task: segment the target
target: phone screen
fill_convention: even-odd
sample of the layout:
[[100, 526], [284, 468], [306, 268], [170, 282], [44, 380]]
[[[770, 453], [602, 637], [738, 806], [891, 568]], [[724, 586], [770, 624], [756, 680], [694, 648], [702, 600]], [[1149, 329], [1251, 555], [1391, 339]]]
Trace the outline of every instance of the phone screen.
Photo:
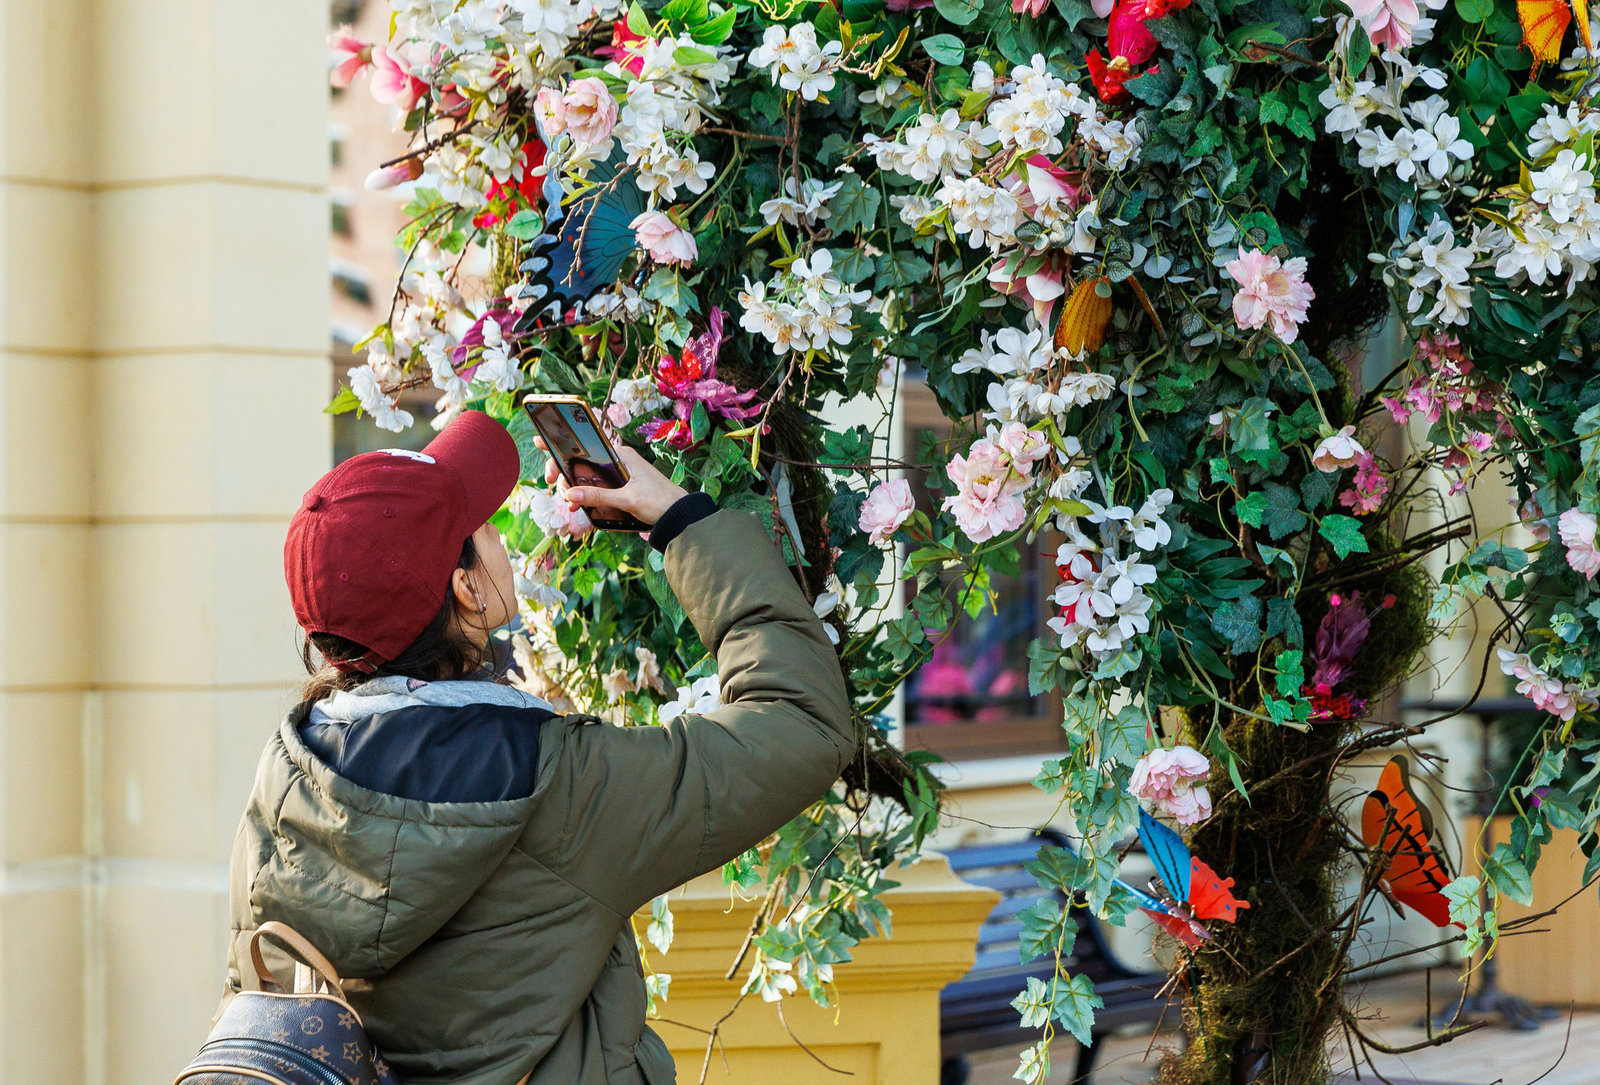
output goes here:
[[530, 405], [537, 427], [545, 438], [558, 467], [574, 484], [619, 489], [627, 480], [612, 457], [607, 443], [596, 429], [588, 411], [579, 405], [568, 403], [540, 403]]

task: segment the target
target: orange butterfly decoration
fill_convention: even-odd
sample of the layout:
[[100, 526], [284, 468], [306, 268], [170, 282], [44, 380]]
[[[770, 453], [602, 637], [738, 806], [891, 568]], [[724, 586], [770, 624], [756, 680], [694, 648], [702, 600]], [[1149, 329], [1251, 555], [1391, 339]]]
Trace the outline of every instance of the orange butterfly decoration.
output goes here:
[[1362, 812], [1362, 834], [1375, 862], [1387, 864], [1380, 881], [1395, 899], [1419, 912], [1438, 927], [1450, 926], [1449, 903], [1441, 891], [1452, 881], [1443, 855], [1434, 841], [1434, 828], [1431, 815], [1412, 789], [1409, 780], [1409, 763], [1399, 754], [1386, 764], [1376, 789], [1365, 800]]
[[1532, 77], [1536, 78], [1541, 64], [1558, 62], [1561, 55], [1561, 42], [1576, 12], [1580, 34], [1586, 48], [1593, 49], [1586, 0], [1560, 0], [1517, 0], [1518, 15], [1523, 29], [1523, 43], [1534, 57]]
[[1222, 879], [1205, 863], [1197, 857], [1192, 857], [1189, 897], [1186, 908], [1181, 904], [1171, 913], [1159, 912], [1146, 908], [1146, 912], [1165, 930], [1176, 937], [1192, 950], [1210, 937], [1198, 920], [1221, 920], [1230, 923], [1236, 922], [1239, 909], [1250, 908], [1249, 902], [1235, 898], [1230, 891], [1236, 881], [1232, 878]]

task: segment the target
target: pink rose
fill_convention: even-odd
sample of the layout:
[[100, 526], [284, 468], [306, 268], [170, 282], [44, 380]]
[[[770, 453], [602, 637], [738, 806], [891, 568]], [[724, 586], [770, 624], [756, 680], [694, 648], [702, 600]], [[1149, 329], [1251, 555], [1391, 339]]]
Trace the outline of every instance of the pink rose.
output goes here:
[[908, 481], [902, 478], [896, 478], [880, 484], [873, 488], [861, 506], [859, 517], [859, 528], [869, 534], [871, 542], [876, 545], [881, 545], [890, 539], [896, 530], [910, 517], [914, 510], [914, 498]]
[[1026, 517], [1026, 508], [1017, 493], [1031, 481], [1015, 473], [1009, 456], [985, 439], [973, 444], [966, 457], [955, 455], [947, 470], [957, 492], [944, 498], [942, 507], [954, 516], [960, 529], [973, 541], [980, 542], [999, 534], [1020, 527]]
[[698, 255], [697, 245], [692, 234], [675, 223], [669, 216], [659, 211], [647, 211], [636, 217], [630, 224], [634, 230], [637, 241], [657, 263], [689, 265], [693, 263]]
[[1226, 264], [1226, 270], [1240, 285], [1232, 304], [1236, 322], [1241, 329], [1254, 329], [1270, 323], [1273, 332], [1287, 343], [1297, 339], [1298, 325], [1305, 320], [1314, 291], [1305, 281], [1306, 261], [1303, 257], [1282, 261], [1259, 250], [1246, 251], [1240, 248], [1238, 257]]
[[1212, 808], [1208, 788], [1195, 784], [1209, 775], [1210, 767], [1208, 759], [1196, 750], [1186, 745], [1179, 745], [1170, 749], [1158, 747], [1139, 759], [1130, 778], [1129, 792], [1137, 798], [1150, 803], [1158, 812], [1170, 815], [1182, 824], [1193, 825], [1209, 816]]
[[1019, 421], [1012, 421], [1007, 423], [996, 432], [992, 432], [988, 439], [1009, 457], [1016, 469], [1024, 475], [1028, 474], [1033, 464], [1048, 453], [1049, 445], [1042, 436]]
[[1013, 12], [1017, 14], [1027, 11], [1030, 16], [1036, 18], [1043, 14], [1049, 5], [1050, 0], [1012, 0]]
[[1600, 551], [1596, 545], [1597, 521], [1595, 516], [1575, 508], [1571, 508], [1562, 513], [1558, 521], [1558, 527], [1561, 541], [1566, 548], [1566, 557], [1569, 565], [1591, 581], [1600, 570]]
[[590, 77], [574, 81], [569, 85], [564, 102], [565, 128], [575, 141], [581, 144], [596, 145], [603, 143], [609, 138], [618, 118], [618, 104], [603, 82], [599, 78]]
[[566, 107], [566, 99], [557, 89], [550, 87], [541, 87], [535, 98], [535, 111], [547, 139], [552, 140], [567, 129]]
[[1322, 439], [1313, 452], [1312, 463], [1319, 471], [1330, 473], [1356, 465], [1366, 453], [1354, 436], [1355, 426], [1345, 426], [1336, 433]]

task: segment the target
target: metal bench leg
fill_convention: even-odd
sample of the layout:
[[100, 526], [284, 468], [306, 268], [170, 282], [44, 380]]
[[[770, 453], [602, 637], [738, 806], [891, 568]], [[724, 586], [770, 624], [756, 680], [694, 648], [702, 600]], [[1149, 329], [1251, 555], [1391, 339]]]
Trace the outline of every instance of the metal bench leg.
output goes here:
[[957, 1055], [944, 1060], [941, 1066], [940, 1075], [940, 1085], [966, 1085], [970, 1075], [970, 1066], [965, 1056]]
[[1080, 1046], [1075, 1065], [1073, 1081], [1075, 1085], [1089, 1085], [1095, 1062], [1099, 1052], [1099, 1048], [1102, 1037], [1096, 1033], [1091, 1033], [1091, 1044], [1084, 1046]]

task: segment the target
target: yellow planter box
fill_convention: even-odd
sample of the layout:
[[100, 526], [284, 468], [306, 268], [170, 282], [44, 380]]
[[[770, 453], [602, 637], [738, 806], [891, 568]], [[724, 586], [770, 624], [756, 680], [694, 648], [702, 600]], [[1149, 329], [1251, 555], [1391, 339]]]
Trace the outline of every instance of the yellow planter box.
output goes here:
[[[748, 930], [756, 904], [734, 902], [716, 874], [701, 878], [671, 897], [675, 934], [671, 952], [653, 962], [672, 976], [669, 1000], [659, 1007], [661, 1019], [653, 1023], [675, 1057], [680, 1085], [695, 1085], [706, 1064], [705, 1082], [783, 1082], [788, 1085], [850, 1081], [852, 1085], [923, 1085], [937, 1080], [939, 1063], [938, 998], [941, 988], [971, 969], [978, 927], [999, 898], [993, 891], [971, 886], [953, 876], [945, 859], [930, 857], [892, 876], [903, 884], [883, 897], [892, 911], [893, 938], [873, 938], [856, 947], [853, 961], [835, 967], [839, 1004], [826, 1010], [799, 994], [777, 1005], [749, 996], [720, 1027], [719, 1041], [706, 1066], [707, 1032], [733, 1008], [749, 972], [748, 958], [733, 980], [723, 978]], [[847, 1079], [821, 1064], [854, 1074]]]

